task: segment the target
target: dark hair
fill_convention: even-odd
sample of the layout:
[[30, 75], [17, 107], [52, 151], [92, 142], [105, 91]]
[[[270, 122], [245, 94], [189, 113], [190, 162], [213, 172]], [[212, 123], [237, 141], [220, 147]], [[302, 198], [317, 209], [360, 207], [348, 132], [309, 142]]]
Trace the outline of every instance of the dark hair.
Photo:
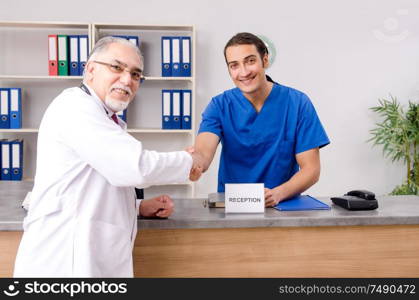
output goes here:
[[268, 54], [268, 50], [265, 44], [260, 38], [253, 34], [246, 32], [240, 32], [242, 33], [238, 33], [230, 39], [227, 43], [224, 48], [224, 56], [227, 63], [226, 55], [226, 51], [228, 47], [238, 45], [255, 45], [256, 48], [259, 53], [262, 60], [265, 55]]

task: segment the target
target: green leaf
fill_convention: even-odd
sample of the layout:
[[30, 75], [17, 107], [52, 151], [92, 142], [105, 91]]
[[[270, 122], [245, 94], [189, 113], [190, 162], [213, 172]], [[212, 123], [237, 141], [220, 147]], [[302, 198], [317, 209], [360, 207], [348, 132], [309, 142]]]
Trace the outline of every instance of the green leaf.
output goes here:
[[[381, 121], [376, 123], [374, 128], [369, 131], [371, 137], [367, 141], [374, 146], [381, 145], [383, 150], [383, 156], [390, 159], [394, 162], [402, 160], [406, 164], [408, 160], [413, 161], [416, 159], [416, 164], [412, 161], [412, 172], [419, 173], [419, 158], [417, 147], [419, 144], [419, 103], [413, 102], [409, 100], [407, 110], [402, 107], [396, 98], [390, 94], [390, 99], [378, 99], [379, 106], [370, 107], [370, 109], [378, 115]], [[419, 174], [414, 176], [419, 178]]]

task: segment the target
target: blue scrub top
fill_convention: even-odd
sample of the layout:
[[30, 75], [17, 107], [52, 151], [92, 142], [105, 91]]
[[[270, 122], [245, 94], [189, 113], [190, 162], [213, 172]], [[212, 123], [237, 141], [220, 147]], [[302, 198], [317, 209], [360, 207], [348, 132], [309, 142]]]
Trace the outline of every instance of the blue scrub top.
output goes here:
[[219, 136], [222, 146], [218, 178], [218, 192], [224, 192], [224, 183], [264, 183], [266, 188], [273, 188], [289, 180], [299, 169], [295, 156], [297, 154], [318, 147], [322, 147], [330, 143], [326, 133], [309, 98], [303, 92], [275, 83], [261, 110], [257, 112], [249, 100], [247, 100], [238, 88], [228, 90], [212, 99], [203, 113], [199, 132], [210, 132]]

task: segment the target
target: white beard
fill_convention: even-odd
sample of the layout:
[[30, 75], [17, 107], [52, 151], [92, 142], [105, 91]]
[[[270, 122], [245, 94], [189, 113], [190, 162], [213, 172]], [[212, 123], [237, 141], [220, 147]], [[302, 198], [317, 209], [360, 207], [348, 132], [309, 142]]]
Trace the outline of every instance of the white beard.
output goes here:
[[127, 108], [130, 102], [131, 101], [121, 101], [110, 97], [106, 97], [105, 100], [105, 105], [110, 109], [115, 112], [123, 111], [123, 110]]

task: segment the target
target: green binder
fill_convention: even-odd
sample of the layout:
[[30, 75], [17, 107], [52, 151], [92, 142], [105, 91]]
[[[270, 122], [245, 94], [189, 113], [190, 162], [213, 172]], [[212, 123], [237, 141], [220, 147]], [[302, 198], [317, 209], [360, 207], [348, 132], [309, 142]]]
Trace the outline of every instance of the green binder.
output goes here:
[[68, 39], [67, 35], [58, 35], [58, 75], [61, 76], [68, 76], [69, 74], [69, 68], [68, 60], [69, 52]]

